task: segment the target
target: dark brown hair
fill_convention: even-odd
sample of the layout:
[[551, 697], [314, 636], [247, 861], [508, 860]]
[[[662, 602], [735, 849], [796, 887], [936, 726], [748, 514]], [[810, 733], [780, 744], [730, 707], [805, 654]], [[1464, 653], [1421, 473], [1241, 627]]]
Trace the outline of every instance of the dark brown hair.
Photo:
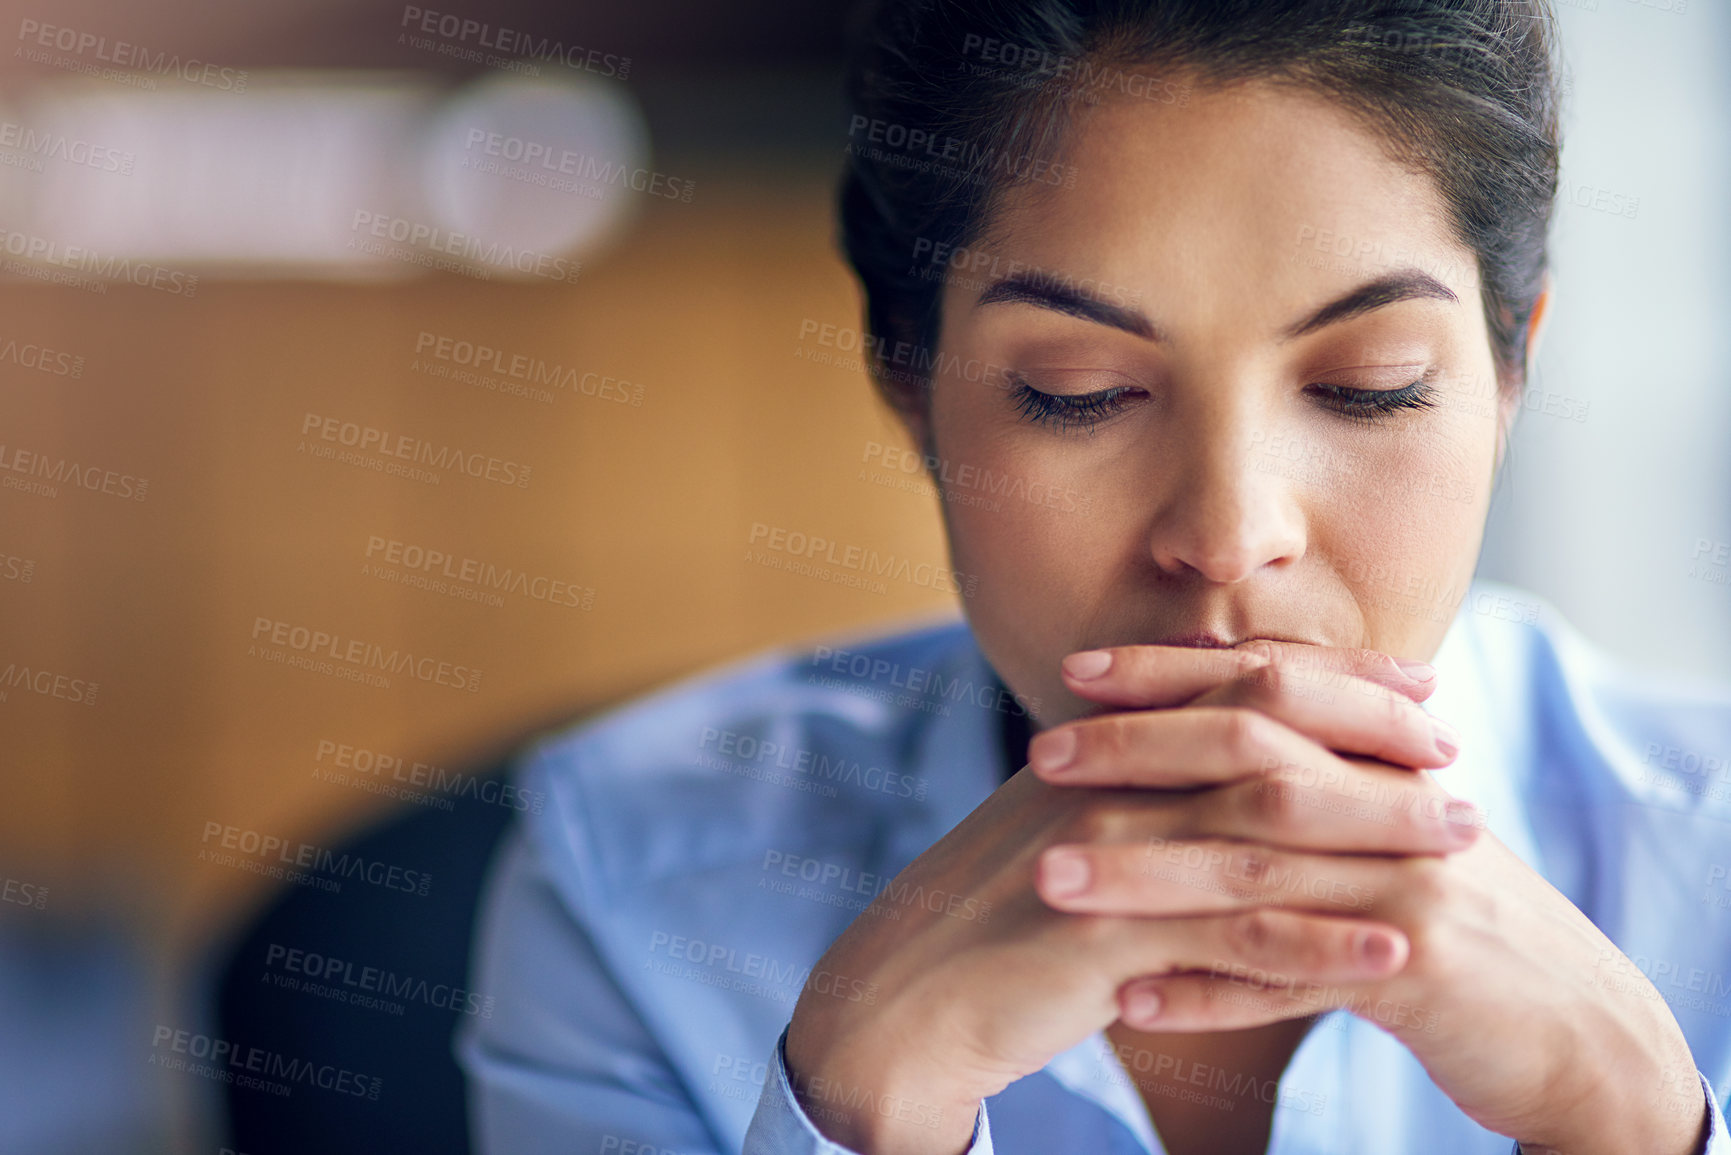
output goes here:
[[1337, 100], [1360, 115], [1395, 157], [1432, 177], [1459, 238], [1478, 258], [1483, 307], [1502, 389], [1519, 389], [1524, 382], [1528, 325], [1545, 273], [1547, 232], [1558, 183], [1558, 95], [1551, 0], [874, 0], [856, 14], [847, 74], [850, 142], [839, 194], [840, 241], [863, 287], [868, 360], [877, 389], [900, 411], [923, 411], [938, 337], [943, 279], [932, 258], [978, 243], [1005, 191], [1020, 183], [1072, 181], [1057, 158], [1072, 107], [1113, 95], [1186, 101], [1191, 87], [1257, 79], [1303, 86]]

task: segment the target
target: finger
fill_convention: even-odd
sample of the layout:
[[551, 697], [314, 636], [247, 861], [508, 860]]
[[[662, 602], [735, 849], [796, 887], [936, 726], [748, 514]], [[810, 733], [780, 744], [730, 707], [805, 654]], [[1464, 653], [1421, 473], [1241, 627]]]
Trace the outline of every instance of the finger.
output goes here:
[[1207, 690], [1278, 662], [1300, 669], [1325, 670], [1364, 678], [1423, 702], [1436, 685], [1435, 670], [1426, 663], [1395, 659], [1375, 650], [1315, 646], [1255, 639], [1227, 649], [1147, 645], [1132, 645], [1077, 652], [1065, 657], [1061, 665], [1066, 687], [1079, 696], [1115, 706], [1152, 708], [1178, 705]]
[[1067, 654], [1060, 665], [1067, 687], [1082, 696], [1114, 705], [1153, 708], [1181, 705], [1197, 695], [1258, 670], [1270, 662], [1270, 656], [1249, 649], [1215, 648], [1151, 645], [1129, 645]]
[[1444, 1014], [1435, 1007], [1386, 996], [1354, 984], [1311, 983], [1271, 972], [1258, 972], [1247, 968], [1222, 974], [1189, 974], [1135, 979], [1119, 988], [1120, 1013], [1127, 1025], [1144, 1030], [1195, 1032], [1238, 1029], [1343, 1009], [1398, 1036], [1438, 1033]]
[[1177, 789], [1214, 786], [1274, 770], [1286, 764], [1320, 764], [1339, 760], [1322, 745], [1280, 721], [1258, 710], [1229, 706], [1208, 706], [1171, 710], [1150, 710], [1097, 715], [1038, 732], [1028, 745], [1029, 764], [1039, 778], [1054, 785], [1066, 785]]
[[1334, 1009], [1351, 998], [1344, 987], [1327, 984], [1303, 984], [1299, 989], [1277, 988], [1212, 975], [1192, 974], [1133, 980], [1119, 991], [1120, 1016], [1127, 1025], [1143, 1031], [1200, 1032], [1244, 1029], [1308, 1016]]
[[1348, 984], [1382, 980], [1400, 971], [1406, 964], [1411, 945], [1400, 928], [1371, 920], [1255, 907], [1238, 913], [1170, 919], [1123, 919], [1074, 916], [1089, 921], [1092, 944], [1120, 985], [1133, 979], [1164, 977], [1187, 973], [1255, 973], [1277, 976], [1269, 985], [1293, 988], [1302, 983]]
[[1051, 783], [1179, 788], [1216, 783], [1306, 757], [1322, 749], [1362, 755], [1396, 765], [1437, 769], [1451, 762], [1460, 742], [1453, 729], [1396, 694], [1361, 680], [1351, 679], [1352, 690], [1315, 694], [1270, 668], [1258, 680], [1207, 693], [1183, 709], [1130, 711], [1089, 716], [1039, 732], [1030, 742], [1027, 756], [1037, 775]]
[[1068, 912], [1147, 917], [1190, 916], [1268, 906], [1332, 914], [1368, 913], [1379, 894], [1397, 885], [1404, 860], [1379, 857], [1313, 854], [1225, 840], [1181, 841], [1155, 838], [1142, 844], [1061, 843], [1045, 849], [1037, 865], [1036, 890], [1049, 907]]
[[1181, 827], [1166, 834], [1184, 838], [1208, 836], [1256, 842], [1283, 848], [1330, 852], [1410, 855], [1453, 853], [1473, 845], [1486, 819], [1469, 801], [1452, 798], [1421, 773], [1336, 760], [1346, 776], [1331, 781], [1337, 767], [1286, 766], [1277, 771], [1198, 794], [1181, 812]]
[[[1472, 804], [1449, 797], [1424, 773], [1342, 758], [1267, 714], [1238, 707], [1192, 707], [1097, 716], [1040, 733], [1029, 746], [1030, 766], [1039, 778], [1054, 785], [1152, 789], [1175, 791], [1209, 787], [1149, 809], [1147, 834], [1188, 838], [1214, 836], [1329, 853], [1447, 854], [1473, 844], [1484, 821]], [[1180, 816], [1177, 829], [1171, 828], [1174, 807]]]
[[1241, 706], [1265, 713], [1337, 752], [1363, 755], [1391, 764], [1421, 768], [1439, 768], [1452, 762], [1460, 747], [1459, 734], [1443, 720], [1433, 717], [1406, 695], [1367, 679], [1334, 671], [1272, 663], [1241, 679], [1198, 695], [1188, 706], [1218, 705]]

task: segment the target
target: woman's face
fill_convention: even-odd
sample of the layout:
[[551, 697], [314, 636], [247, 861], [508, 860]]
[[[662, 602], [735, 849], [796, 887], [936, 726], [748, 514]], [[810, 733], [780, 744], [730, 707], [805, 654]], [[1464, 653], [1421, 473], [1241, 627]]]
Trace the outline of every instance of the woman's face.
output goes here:
[[1504, 427], [1514, 408], [1499, 397], [1472, 252], [1452, 238], [1434, 184], [1388, 158], [1375, 138], [1342, 107], [1297, 89], [1254, 83], [1192, 95], [1185, 105], [1121, 99], [1082, 112], [1050, 184], [1020, 186], [1005, 203], [985, 242], [946, 264], [939, 355], [928, 419], [955, 570], [979, 579], [965, 607], [988, 660], [1048, 727], [1094, 710], [1064, 690], [1058, 663], [1070, 651], [1125, 643], [1230, 644], [1257, 637], [1376, 650], [1421, 661], [1435, 654], [1475, 566]]

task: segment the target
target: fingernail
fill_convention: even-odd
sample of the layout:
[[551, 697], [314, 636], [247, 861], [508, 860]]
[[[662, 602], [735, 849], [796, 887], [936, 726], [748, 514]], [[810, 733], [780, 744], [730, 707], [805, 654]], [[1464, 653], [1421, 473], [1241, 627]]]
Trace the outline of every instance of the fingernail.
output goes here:
[[1480, 823], [1480, 813], [1474, 805], [1464, 800], [1452, 800], [1447, 805], [1444, 812], [1445, 824], [1450, 841], [1459, 849], [1471, 844], [1476, 840]]
[[1086, 858], [1077, 851], [1061, 850], [1048, 850], [1042, 857], [1040, 886], [1043, 891], [1053, 897], [1072, 897], [1087, 889], [1090, 881], [1091, 871]]
[[1112, 666], [1112, 655], [1109, 651], [1091, 650], [1070, 654], [1063, 659], [1061, 664], [1064, 672], [1072, 678], [1079, 681], [1093, 680], [1105, 674]]
[[1416, 660], [1393, 658], [1393, 661], [1401, 673], [1411, 680], [1421, 684], [1430, 682], [1436, 678], [1435, 668], [1428, 663]]
[[1359, 962], [1367, 969], [1378, 972], [1385, 970], [1395, 957], [1395, 943], [1391, 936], [1383, 932], [1365, 931], [1357, 935], [1356, 952]]
[[1442, 758], [1452, 759], [1457, 755], [1460, 748], [1460, 734], [1449, 724], [1438, 718], [1430, 718], [1433, 734], [1433, 742]]
[[1157, 1017], [1163, 1005], [1163, 999], [1157, 991], [1147, 986], [1130, 987], [1125, 996], [1125, 1016], [1136, 1023], [1147, 1023]]
[[1042, 731], [1033, 738], [1029, 747], [1029, 759], [1037, 770], [1054, 771], [1069, 765], [1075, 756], [1077, 740], [1074, 730], [1069, 727], [1060, 727], [1053, 730]]

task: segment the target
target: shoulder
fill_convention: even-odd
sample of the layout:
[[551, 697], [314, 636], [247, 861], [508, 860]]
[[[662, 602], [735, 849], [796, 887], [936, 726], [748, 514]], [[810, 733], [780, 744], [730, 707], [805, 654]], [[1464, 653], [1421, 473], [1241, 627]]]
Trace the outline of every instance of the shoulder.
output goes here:
[[1574, 778], [1606, 794], [1593, 801], [1637, 800], [1664, 810], [1711, 810], [1731, 816], [1731, 685], [1639, 670], [1620, 661], [1580, 633], [1548, 600], [1516, 587], [1482, 580], [1473, 583], [1448, 644], [1470, 655], [1497, 728], [1538, 771]]
[[700, 673], [534, 742], [520, 761], [519, 780], [541, 812], [524, 815], [532, 844], [580, 879], [589, 900], [613, 901], [627, 889], [670, 876], [731, 866], [769, 846], [852, 842], [925, 799], [925, 783], [912, 773], [914, 752], [940, 712], [927, 707], [934, 686], [987, 682], [989, 675], [965, 621], [949, 620], [832, 644], [781, 648]]

